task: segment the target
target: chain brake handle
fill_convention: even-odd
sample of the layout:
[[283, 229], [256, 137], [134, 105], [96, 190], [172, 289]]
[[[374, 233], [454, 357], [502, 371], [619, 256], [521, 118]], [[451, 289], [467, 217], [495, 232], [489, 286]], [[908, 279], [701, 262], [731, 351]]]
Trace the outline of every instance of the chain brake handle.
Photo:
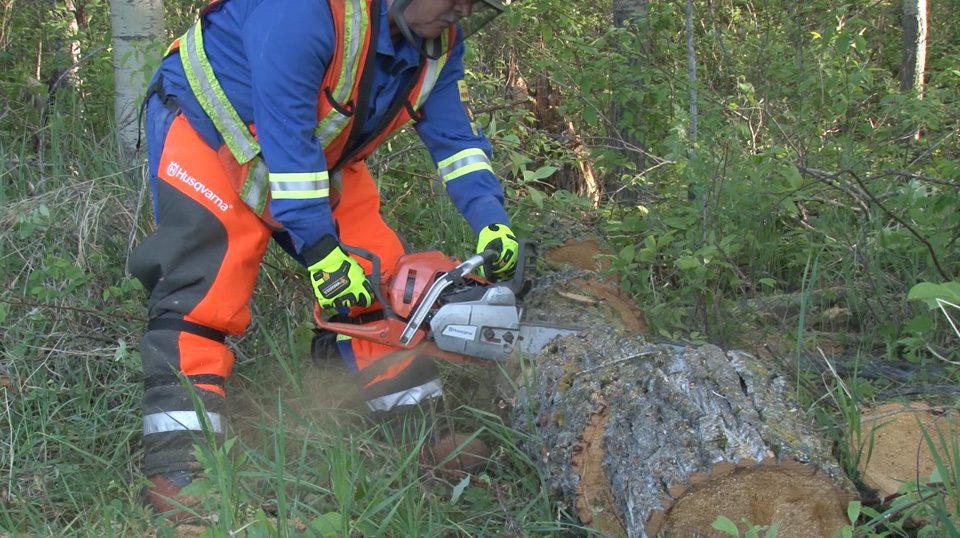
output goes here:
[[[405, 347], [411, 344], [419, 333], [424, 332], [421, 328], [434, 305], [446, 288], [452, 285], [462, 286], [463, 279], [481, 267], [495, 259], [499, 255], [498, 251], [488, 249], [469, 258], [437, 279], [425, 293], [420, 303], [410, 316], [400, 336], [400, 344]], [[514, 276], [510, 281], [499, 285], [504, 286], [511, 290], [515, 296], [523, 293], [526, 282], [524, 273], [526, 269], [528, 255], [534, 255], [532, 242], [524, 241], [518, 244], [518, 258]]]

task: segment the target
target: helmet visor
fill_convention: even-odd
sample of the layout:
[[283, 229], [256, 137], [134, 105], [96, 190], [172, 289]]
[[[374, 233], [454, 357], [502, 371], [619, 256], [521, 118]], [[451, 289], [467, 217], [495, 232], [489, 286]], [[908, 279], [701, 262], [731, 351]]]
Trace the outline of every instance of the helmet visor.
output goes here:
[[475, 0], [472, 4], [472, 9], [470, 15], [461, 19], [456, 23], [459, 27], [456, 40], [446, 48], [442, 46], [440, 39], [430, 40], [425, 40], [423, 44], [423, 53], [431, 59], [437, 59], [449, 49], [453, 49], [468, 38], [477, 33], [504, 11], [504, 3], [500, 0]]
[[475, 0], [472, 5], [472, 11], [470, 15], [460, 20], [459, 23], [461, 28], [459, 34], [458, 43], [477, 33], [495, 18], [499, 15], [504, 12], [504, 4], [499, 0]]

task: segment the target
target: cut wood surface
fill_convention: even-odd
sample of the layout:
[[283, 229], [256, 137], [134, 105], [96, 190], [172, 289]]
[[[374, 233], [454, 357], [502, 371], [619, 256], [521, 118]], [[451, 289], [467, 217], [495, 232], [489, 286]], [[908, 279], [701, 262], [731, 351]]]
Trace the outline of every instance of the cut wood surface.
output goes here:
[[[883, 499], [893, 496], [907, 483], [927, 483], [936, 467], [930, 444], [941, 454], [949, 454], [950, 444], [960, 437], [960, 418], [955, 408], [933, 406], [924, 402], [901, 403], [891, 402], [863, 410], [860, 417], [862, 435], [860, 469], [864, 484], [876, 490], [879, 497]], [[942, 441], [946, 441], [949, 446], [942, 446]], [[924, 434], [925, 430], [929, 438], [929, 443]]]

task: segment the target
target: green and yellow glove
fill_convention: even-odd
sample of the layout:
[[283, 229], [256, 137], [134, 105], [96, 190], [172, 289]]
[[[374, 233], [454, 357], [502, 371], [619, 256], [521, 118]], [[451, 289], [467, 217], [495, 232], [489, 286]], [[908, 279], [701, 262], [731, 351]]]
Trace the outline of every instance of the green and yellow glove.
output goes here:
[[321, 309], [327, 312], [334, 311], [345, 315], [352, 306], [368, 306], [372, 304], [374, 291], [372, 286], [359, 263], [343, 251], [338, 242], [331, 236], [325, 236], [318, 244], [304, 250], [303, 256], [308, 265], [308, 270], [313, 290]]
[[481, 265], [480, 275], [495, 281], [506, 280], [512, 278], [517, 262], [519, 246], [516, 237], [508, 225], [502, 224], [492, 224], [485, 227], [480, 231], [477, 246], [477, 253], [481, 253], [486, 250], [494, 250], [499, 254], [490, 264], [492, 271], [492, 275], [485, 274], [489, 271]]

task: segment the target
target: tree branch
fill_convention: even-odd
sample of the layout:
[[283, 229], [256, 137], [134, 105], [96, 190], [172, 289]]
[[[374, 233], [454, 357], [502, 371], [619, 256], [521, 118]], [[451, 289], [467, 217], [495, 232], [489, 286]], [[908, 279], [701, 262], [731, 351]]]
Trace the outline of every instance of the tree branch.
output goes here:
[[861, 189], [871, 200], [875, 204], [886, 214], [893, 219], [906, 228], [914, 237], [925, 245], [940, 276], [946, 281], [952, 280], [952, 278], [942, 267], [933, 247], [928, 240], [916, 231], [912, 226], [889, 210], [867, 189], [858, 174], [848, 169], [843, 171], [849, 175], [854, 179]]

